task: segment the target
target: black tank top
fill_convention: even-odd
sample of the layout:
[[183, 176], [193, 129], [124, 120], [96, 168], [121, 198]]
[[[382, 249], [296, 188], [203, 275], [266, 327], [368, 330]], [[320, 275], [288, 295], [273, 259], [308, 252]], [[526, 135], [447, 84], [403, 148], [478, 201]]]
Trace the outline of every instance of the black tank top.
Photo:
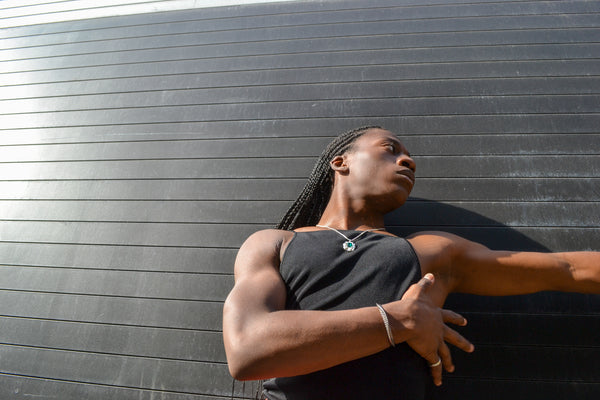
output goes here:
[[[400, 299], [409, 286], [421, 279], [421, 271], [417, 257], [412, 247], [405, 239], [374, 232], [366, 233], [357, 240], [355, 252], [347, 252], [342, 247], [345, 239], [335, 232], [328, 230], [307, 232], [296, 232], [286, 250], [279, 270], [287, 289], [286, 308], [308, 310], [341, 310], [372, 306]], [[405, 344], [401, 343], [376, 354], [313, 373], [294, 377], [270, 379], [264, 383], [265, 395], [271, 400], [399, 399], [422, 400], [431, 381], [426, 361]], [[359, 231], [340, 231], [351, 239], [358, 235]]]

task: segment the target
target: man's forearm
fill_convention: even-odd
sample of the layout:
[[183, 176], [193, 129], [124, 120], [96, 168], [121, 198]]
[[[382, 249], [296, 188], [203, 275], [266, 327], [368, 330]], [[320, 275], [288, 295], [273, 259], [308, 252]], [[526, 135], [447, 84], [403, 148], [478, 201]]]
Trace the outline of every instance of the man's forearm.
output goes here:
[[335, 311], [308, 311], [286, 310], [270, 312], [245, 324], [241, 331], [228, 333], [226, 337], [226, 347], [230, 371], [235, 378], [241, 380], [250, 380], [300, 375], [327, 368], [381, 351], [390, 346], [382, 319], [376, 307], [370, 307], [353, 310]]

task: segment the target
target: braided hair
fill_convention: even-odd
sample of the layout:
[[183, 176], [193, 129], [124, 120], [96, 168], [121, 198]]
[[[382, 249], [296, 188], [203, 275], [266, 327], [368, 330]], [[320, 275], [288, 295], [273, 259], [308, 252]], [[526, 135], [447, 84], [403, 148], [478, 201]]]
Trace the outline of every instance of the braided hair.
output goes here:
[[371, 129], [384, 129], [379, 126], [365, 126], [348, 131], [338, 136], [327, 146], [318, 159], [310, 175], [306, 184], [297, 198], [277, 226], [277, 229], [290, 230], [305, 226], [309, 226], [317, 224], [323, 213], [332, 193], [334, 172], [330, 167], [330, 161], [337, 156], [342, 155], [351, 149], [355, 141], [361, 136]]

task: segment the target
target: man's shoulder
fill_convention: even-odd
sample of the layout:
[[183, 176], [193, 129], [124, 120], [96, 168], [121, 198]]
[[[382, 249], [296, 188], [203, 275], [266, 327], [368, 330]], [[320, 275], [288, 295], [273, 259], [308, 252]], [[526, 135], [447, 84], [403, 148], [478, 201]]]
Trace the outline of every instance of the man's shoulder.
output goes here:
[[440, 231], [422, 231], [410, 235], [406, 238], [420, 256], [435, 257], [433, 258], [452, 256], [455, 252], [457, 250], [463, 247], [469, 241], [457, 235], [448, 232]]
[[263, 229], [258, 231], [257, 231], [250, 235], [247, 240], [265, 240], [269, 241], [285, 239], [292, 237], [294, 233], [293, 231], [276, 229]]
[[288, 243], [294, 235], [293, 231], [274, 229], [264, 229], [255, 232], [248, 237], [242, 246], [242, 248], [246, 248], [250, 247], [253, 248], [271, 249], [275, 248], [280, 249]]
[[406, 239], [412, 242], [421, 242], [444, 243], [453, 242], [459, 240], [465, 240], [462, 238], [454, 234], [448, 232], [440, 231], [421, 231], [409, 235]]

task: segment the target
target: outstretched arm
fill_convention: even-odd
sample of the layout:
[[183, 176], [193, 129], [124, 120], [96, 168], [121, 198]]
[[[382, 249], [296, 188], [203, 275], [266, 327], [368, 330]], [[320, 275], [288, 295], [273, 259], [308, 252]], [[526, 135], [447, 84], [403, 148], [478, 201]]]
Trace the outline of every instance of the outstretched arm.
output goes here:
[[495, 296], [525, 294], [548, 290], [556, 291], [600, 294], [600, 252], [574, 252], [552, 253], [498, 251], [491, 250], [482, 245], [445, 232], [430, 232], [416, 235], [410, 239], [422, 262], [422, 267], [425, 272], [432, 272], [445, 277], [448, 292], [456, 292]]
[[[235, 268], [235, 286], [225, 302], [223, 320], [223, 331], [225, 347], [230, 371], [235, 378], [245, 380], [299, 375], [323, 369], [378, 352], [390, 346], [379, 310], [374, 306], [352, 310], [332, 311], [285, 310], [286, 290], [278, 271], [281, 245], [286, 241], [286, 233], [274, 230], [257, 232], [249, 238], [239, 251]], [[431, 283], [426, 280], [419, 285], [414, 285], [401, 300], [384, 305], [392, 325], [395, 342], [406, 341], [431, 363], [435, 363], [440, 357], [448, 370], [453, 368], [445, 340], [467, 351], [472, 351], [472, 345], [460, 335], [446, 326], [444, 322], [464, 324], [464, 319], [455, 313], [440, 309], [429, 300], [427, 292]], [[441, 366], [436, 366], [433, 370], [435, 383], [441, 384]]]

